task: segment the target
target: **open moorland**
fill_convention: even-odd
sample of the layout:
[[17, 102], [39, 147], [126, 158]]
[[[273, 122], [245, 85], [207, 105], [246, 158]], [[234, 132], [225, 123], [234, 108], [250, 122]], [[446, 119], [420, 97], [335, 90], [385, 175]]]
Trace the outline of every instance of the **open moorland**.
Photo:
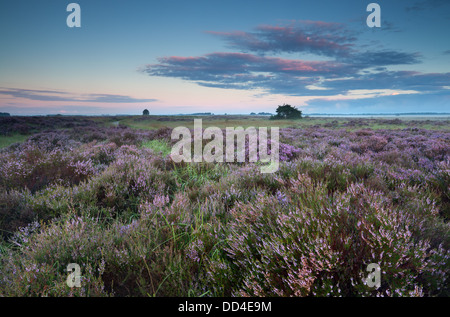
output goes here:
[[[194, 116], [115, 116], [95, 117], [44, 116], [40, 117], [0, 117], [0, 296], [369, 296], [450, 296], [450, 121], [446, 119], [404, 118], [308, 118], [297, 120], [271, 120], [262, 116], [203, 116], [203, 127], [280, 127], [280, 167], [276, 173], [262, 174], [257, 163], [175, 163], [168, 157], [172, 147], [171, 130], [179, 126], [193, 128]], [[81, 266], [81, 287], [68, 287], [68, 263], [75, 263]], [[367, 266], [373, 262], [381, 268], [381, 285], [377, 288], [367, 283]]]

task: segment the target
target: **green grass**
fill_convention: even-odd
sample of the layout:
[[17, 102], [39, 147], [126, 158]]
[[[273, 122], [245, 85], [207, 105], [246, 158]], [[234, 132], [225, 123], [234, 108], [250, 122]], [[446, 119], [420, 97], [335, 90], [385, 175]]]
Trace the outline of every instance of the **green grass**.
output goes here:
[[186, 187], [187, 188], [193, 187], [196, 188], [204, 186], [208, 181], [212, 181], [216, 182], [221, 178], [226, 176], [228, 172], [227, 166], [222, 164], [200, 163], [195, 163], [182, 166], [175, 166], [173, 172], [172, 172], [178, 184], [180, 189], [184, 191]]
[[164, 156], [166, 156], [171, 153], [171, 147], [165, 141], [157, 139], [153, 140], [151, 140], [143, 142], [142, 145], [144, 148], [148, 148], [156, 152], [156, 153], [160, 153]]
[[9, 146], [15, 143], [20, 143], [25, 141], [28, 137], [28, 135], [14, 134], [16, 135], [8, 136], [0, 136], [0, 148], [4, 148]]

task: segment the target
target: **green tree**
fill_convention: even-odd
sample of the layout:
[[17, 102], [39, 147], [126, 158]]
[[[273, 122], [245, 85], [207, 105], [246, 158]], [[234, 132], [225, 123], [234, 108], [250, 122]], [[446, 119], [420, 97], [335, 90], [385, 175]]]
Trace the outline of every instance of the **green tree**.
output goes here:
[[149, 115], [149, 111], [150, 110], [146, 109], [143, 111], [143, 115], [146, 116], [148, 116]]
[[287, 104], [283, 104], [282, 106], [277, 106], [279, 107], [275, 110], [277, 114], [271, 117], [271, 119], [301, 119], [302, 117], [302, 111], [298, 110], [297, 108]]

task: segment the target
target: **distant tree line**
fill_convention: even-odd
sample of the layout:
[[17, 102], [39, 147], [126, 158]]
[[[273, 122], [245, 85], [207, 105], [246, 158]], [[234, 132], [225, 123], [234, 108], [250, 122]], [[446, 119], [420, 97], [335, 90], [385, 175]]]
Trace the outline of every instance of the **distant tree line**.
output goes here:
[[256, 115], [269, 116], [273, 114], [265, 112], [261, 112], [257, 113], [253, 112], [249, 114], [252, 115]]

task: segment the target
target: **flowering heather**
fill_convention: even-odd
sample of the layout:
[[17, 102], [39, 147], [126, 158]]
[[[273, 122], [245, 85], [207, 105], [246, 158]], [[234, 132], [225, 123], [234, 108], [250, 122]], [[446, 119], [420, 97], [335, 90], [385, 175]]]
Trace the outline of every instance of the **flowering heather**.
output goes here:
[[[175, 163], [165, 154], [172, 144], [171, 129], [135, 130], [125, 127], [106, 127], [83, 120], [71, 122], [56, 118], [53, 124], [41, 118], [30, 118], [30, 127], [39, 130], [24, 142], [0, 149], [0, 296], [450, 296], [450, 227], [450, 130], [442, 126], [439, 131], [426, 130], [398, 120], [379, 123], [393, 128], [373, 130], [367, 127], [369, 119], [330, 122], [316, 127], [280, 129], [280, 165], [277, 173], [261, 173], [258, 163]], [[68, 263], [78, 263], [82, 271], [81, 288], [71, 288], [66, 284]], [[368, 286], [366, 267], [373, 262], [382, 270], [380, 288]], [[6, 122], [3, 134], [14, 133], [16, 127], [25, 126], [26, 118]], [[405, 129], [392, 129], [401, 123]]]

